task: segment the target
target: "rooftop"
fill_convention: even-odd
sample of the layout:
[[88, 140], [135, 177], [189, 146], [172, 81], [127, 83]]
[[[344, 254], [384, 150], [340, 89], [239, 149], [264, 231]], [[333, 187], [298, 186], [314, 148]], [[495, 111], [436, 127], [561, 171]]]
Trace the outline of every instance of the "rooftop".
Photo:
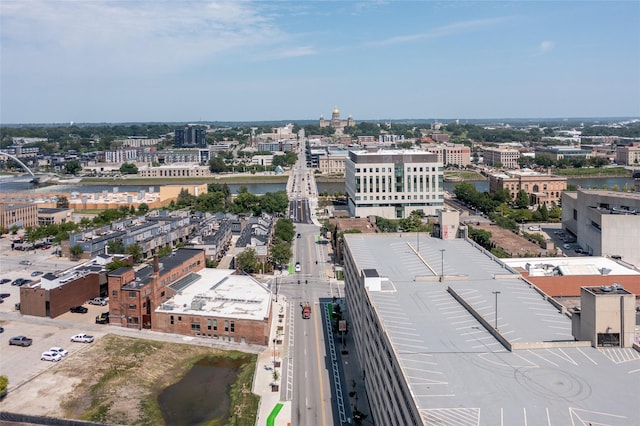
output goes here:
[[235, 275], [236, 270], [214, 269], [204, 269], [195, 273], [190, 274], [177, 282], [172, 284], [178, 292], [175, 296], [157, 308], [156, 312], [169, 312], [189, 314], [210, 315], [262, 321], [268, 317], [271, 302], [269, 289], [249, 275]]
[[[375, 269], [382, 279], [380, 291], [368, 291], [371, 304], [382, 323], [425, 423], [450, 423], [452, 418], [463, 418], [470, 424], [569, 424], [605, 423], [612, 425], [628, 424], [636, 417], [637, 393], [616, 391], [622, 389], [638, 389], [637, 374], [640, 370], [640, 354], [632, 349], [609, 348], [597, 350], [574, 340], [571, 333], [571, 321], [518, 275], [516, 271], [474, 244], [463, 240], [445, 241], [414, 234], [345, 234], [345, 240], [359, 271]], [[495, 332], [516, 349], [511, 352], [490, 332]]]

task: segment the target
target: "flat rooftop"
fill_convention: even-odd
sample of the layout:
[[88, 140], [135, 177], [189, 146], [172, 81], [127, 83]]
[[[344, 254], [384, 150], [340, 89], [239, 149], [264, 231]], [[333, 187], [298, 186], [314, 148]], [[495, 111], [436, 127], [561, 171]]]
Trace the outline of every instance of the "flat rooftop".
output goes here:
[[[425, 424], [518, 424], [589, 424], [627, 425], [637, 421], [637, 399], [640, 374], [640, 353], [632, 349], [609, 348], [596, 349], [574, 340], [571, 334], [571, 320], [518, 276], [517, 272], [472, 243], [462, 240], [445, 241], [414, 234], [345, 234], [345, 240], [359, 270], [375, 270], [382, 280], [381, 291], [367, 291], [371, 302], [382, 324], [405, 376]], [[524, 348], [509, 352], [494, 334], [496, 325], [499, 336], [510, 344]], [[375, 279], [375, 275], [367, 271], [366, 278]]]
[[606, 257], [594, 256], [578, 256], [574, 257], [516, 258], [502, 259], [504, 263], [512, 268], [525, 270], [532, 271], [541, 270], [540, 274], [544, 271], [552, 270], [556, 268], [563, 276], [584, 275], [600, 275], [604, 273], [607, 275], [637, 275], [640, 280], [640, 272], [630, 268], [611, 259]]
[[178, 284], [175, 290], [179, 292], [173, 297], [156, 309], [156, 312], [194, 314], [207, 316], [228, 317], [261, 321], [268, 317], [271, 300], [271, 293], [266, 285], [247, 275], [235, 275], [236, 270], [216, 269], [207, 268], [190, 274], [173, 284]]

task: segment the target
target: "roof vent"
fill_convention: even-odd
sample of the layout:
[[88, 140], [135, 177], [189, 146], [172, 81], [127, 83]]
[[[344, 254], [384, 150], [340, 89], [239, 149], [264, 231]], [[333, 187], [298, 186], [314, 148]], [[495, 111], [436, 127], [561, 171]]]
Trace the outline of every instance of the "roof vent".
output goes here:
[[612, 287], [612, 286], [605, 285], [601, 285], [600, 288], [601, 291], [604, 292], [611, 292], [613, 290]]

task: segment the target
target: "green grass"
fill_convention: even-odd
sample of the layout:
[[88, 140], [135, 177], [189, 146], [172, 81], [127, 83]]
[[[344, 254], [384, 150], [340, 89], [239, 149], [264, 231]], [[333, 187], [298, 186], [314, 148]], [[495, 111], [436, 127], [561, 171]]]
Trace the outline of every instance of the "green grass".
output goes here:
[[464, 171], [460, 170], [462, 171], [445, 171], [444, 174], [445, 178], [450, 177], [459, 177], [465, 180], [485, 180], [486, 178], [479, 173], [474, 171]]
[[609, 176], [613, 176], [628, 177], [632, 175], [632, 172], [622, 167], [611, 167], [607, 168], [583, 168], [561, 169], [554, 169], [553, 173], [557, 175], [577, 177], [586, 177]]
[[251, 183], [274, 183], [287, 182], [288, 175], [273, 175], [247, 174], [245, 175], [236, 175], [232, 176], [222, 175], [207, 177], [161, 178], [143, 178], [135, 177], [123, 179], [103, 178], [83, 178], [81, 183], [91, 185], [111, 184], [120, 186], [131, 185], [167, 185], [220, 183], [236, 184]]

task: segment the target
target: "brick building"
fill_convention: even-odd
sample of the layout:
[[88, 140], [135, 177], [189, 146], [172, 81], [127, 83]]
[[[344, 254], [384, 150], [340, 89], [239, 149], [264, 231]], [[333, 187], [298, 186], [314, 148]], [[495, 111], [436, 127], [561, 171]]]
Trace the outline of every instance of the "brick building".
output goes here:
[[38, 209], [36, 204], [24, 204], [0, 203], [0, 229], [8, 229], [15, 225], [19, 228], [34, 227], [38, 225]]
[[179, 280], [190, 273], [199, 271], [205, 268], [205, 256], [203, 250], [180, 248], [170, 255], [159, 259], [155, 258], [153, 265], [146, 265], [137, 269], [130, 267], [123, 267], [108, 273], [108, 284], [110, 323], [132, 328], [153, 328], [153, 310], [178, 292], [169, 285]]
[[567, 187], [567, 178], [562, 176], [553, 175], [540, 173], [526, 169], [520, 171], [509, 171], [489, 175], [490, 192], [493, 193], [501, 189], [509, 191], [514, 200], [520, 190], [524, 190], [529, 196], [531, 204], [539, 205], [559, 202], [563, 192]]

